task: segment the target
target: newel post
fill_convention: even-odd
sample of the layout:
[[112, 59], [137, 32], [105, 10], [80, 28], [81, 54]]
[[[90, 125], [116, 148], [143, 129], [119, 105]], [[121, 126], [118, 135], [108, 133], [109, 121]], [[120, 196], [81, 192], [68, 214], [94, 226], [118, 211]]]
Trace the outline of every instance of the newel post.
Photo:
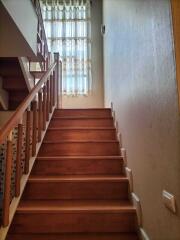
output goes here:
[[56, 94], [57, 108], [59, 109], [61, 107], [62, 103], [61, 94], [62, 96], [62, 68], [60, 66], [60, 62], [59, 53], [54, 53], [54, 59], [56, 62], [57, 63], [55, 73], [56, 73], [55, 75], [56, 85], [55, 83]]

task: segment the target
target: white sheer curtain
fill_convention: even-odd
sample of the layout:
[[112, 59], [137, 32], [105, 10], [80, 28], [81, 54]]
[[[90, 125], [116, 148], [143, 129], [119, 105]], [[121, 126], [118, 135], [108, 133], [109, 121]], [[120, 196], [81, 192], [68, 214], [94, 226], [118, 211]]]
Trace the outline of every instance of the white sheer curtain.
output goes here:
[[48, 41], [48, 45], [51, 52], [59, 52], [63, 65], [63, 82], [62, 84], [63, 94], [70, 95], [88, 95], [91, 91], [92, 87], [91, 64], [91, 11], [90, 0], [41, 0], [42, 6], [42, 13], [44, 21], [45, 29]]

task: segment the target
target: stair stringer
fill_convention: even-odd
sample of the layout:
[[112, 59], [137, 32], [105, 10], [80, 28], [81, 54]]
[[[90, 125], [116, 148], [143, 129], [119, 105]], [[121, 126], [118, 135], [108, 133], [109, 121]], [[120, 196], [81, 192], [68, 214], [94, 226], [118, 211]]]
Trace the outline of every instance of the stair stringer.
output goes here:
[[34, 86], [34, 79], [32, 75], [30, 74], [29, 69], [29, 61], [27, 57], [18, 57], [18, 58], [22, 72], [28, 89], [30, 92], [31, 90]]

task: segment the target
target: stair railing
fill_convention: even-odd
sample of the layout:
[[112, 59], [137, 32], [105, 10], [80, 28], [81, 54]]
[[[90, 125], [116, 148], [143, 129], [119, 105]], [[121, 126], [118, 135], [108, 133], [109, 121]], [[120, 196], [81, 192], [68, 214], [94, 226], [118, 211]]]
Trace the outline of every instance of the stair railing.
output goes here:
[[40, 61], [42, 62], [43, 66], [44, 69], [48, 69], [45, 67], [48, 65], [44, 64], [44, 63], [48, 61], [48, 48], [47, 39], [44, 26], [43, 19], [42, 15], [41, 8], [39, 0], [31, 0], [34, 6], [37, 16], [38, 20], [37, 33], [37, 54], [39, 58]]
[[[49, 68], [37, 84], [14, 113], [2, 129], [0, 129], [0, 146], [5, 146], [4, 161], [4, 173], [3, 188], [2, 219], [1, 223], [2, 227], [0, 233], [1, 235], [4, 228], [7, 229], [12, 220], [22, 193], [33, 165], [49, 123], [54, 110], [55, 108], [60, 107], [58, 93], [59, 95], [59, 85], [61, 81], [61, 66], [58, 52], [55, 55], [55, 61]], [[13, 141], [15, 128], [16, 130], [16, 137], [15, 145]], [[12, 183], [12, 176], [14, 173], [14, 183]], [[6, 235], [7, 230], [2, 234]]]

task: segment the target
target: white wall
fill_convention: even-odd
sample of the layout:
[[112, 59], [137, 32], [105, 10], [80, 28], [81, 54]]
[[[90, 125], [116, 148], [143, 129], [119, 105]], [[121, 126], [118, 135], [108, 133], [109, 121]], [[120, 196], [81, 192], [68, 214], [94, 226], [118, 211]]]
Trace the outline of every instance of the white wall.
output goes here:
[[34, 52], [35, 54], [37, 51], [37, 27], [38, 19], [31, 1], [29, 0], [2, 0], [2, 2], [13, 19], [15, 23], [26, 40]]
[[103, 107], [104, 105], [104, 99], [103, 78], [103, 42], [101, 34], [102, 12], [102, 1], [100, 0], [93, 0], [92, 6], [92, 10], [91, 14], [92, 18], [92, 78], [93, 84], [92, 82], [93, 87], [92, 92], [89, 96], [81, 96], [75, 97], [67, 96], [63, 96], [63, 108], [94, 108]]
[[[104, 38], [105, 86], [105, 92], [106, 106], [110, 106], [112, 100], [115, 109], [120, 131], [122, 134], [123, 145], [127, 151], [128, 167], [132, 169], [134, 182], [134, 191], [139, 197], [142, 205], [143, 221], [143, 227], [152, 240], [180, 240], [180, 214], [179, 210], [180, 206], [180, 120], [178, 106], [178, 100], [174, 58], [174, 53], [172, 33], [170, 4], [170, 0], [104, 0], [104, 22], [106, 26], [106, 34]], [[175, 195], [178, 210], [175, 215], [165, 207], [162, 200], [162, 192], [164, 189]]]

